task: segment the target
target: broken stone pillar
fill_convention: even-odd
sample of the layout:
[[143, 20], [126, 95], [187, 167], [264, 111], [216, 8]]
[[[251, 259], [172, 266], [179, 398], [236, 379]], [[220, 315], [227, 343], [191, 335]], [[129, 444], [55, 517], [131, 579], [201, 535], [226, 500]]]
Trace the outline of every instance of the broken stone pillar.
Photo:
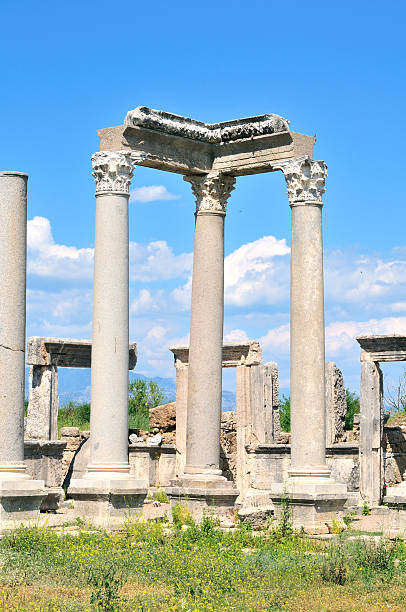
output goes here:
[[360, 492], [361, 498], [366, 500], [371, 505], [379, 505], [382, 499], [383, 479], [383, 459], [382, 444], [383, 422], [383, 379], [379, 363], [371, 361], [362, 361], [361, 367], [360, 412], [360, 440], [359, 444], [360, 458]]
[[347, 411], [346, 398], [346, 394], [343, 376], [341, 372], [334, 362], [328, 362], [325, 366], [326, 403], [326, 446], [328, 446], [342, 441], [344, 434], [346, 411]]
[[29, 401], [27, 413], [25, 432], [25, 438], [43, 440], [54, 440], [58, 439], [58, 411], [59, 407], [58, 386], [58, 370], [56, 366], [47, 366], [31, 365], [29, 372]]
[[183, 475], [186, 458], [186, 438], [187, 416], [187, 404], [188, 382], [188, 366], [175, 358], [176, 370], [176, 451], [176, 475], [179, 476]]
[[91, 515], [98, 522], [105, 523], [133, 513], [142, 505], [146, 492], [146, 483], [131, 478], [128, 457], [128, 379], [129, 357], [129, 257], [128, 212], [129, 188], [137, 155], [121, 151], [106, 152], [102, 151], [93, 155], [92, 159], [96, 188], [96, 217], [92, 340], [90, 464], [83, 479], [71, 481], [69, 492], [75, 501], [75, 509], [78, 514]]
[[31, 480], [24, 462], [24, 388], [25, 366], [26, 254], [27, 200], [27, 175], [19, 172], [0, 172], [0, 375], [0, 529], [19, 523], [24, 520], [32, 520], [39, 516], [40, 503], [45, 495], [43, 481]]
[[325, 190], [326, 166], [323, 161], [312, 161], [308, 156], [277, 164], [284, 173], [292, 212], [291, 265], [290, 353], [291, 359], [291, 466], [287, 483], [281, 486], [275, 485], [276, 496], [271, 498], [277, 503], [285, 489], [291, 497], [294, 523], [313, 531], [326, 528], [325, 521], [344, 506], [346, 498], [346, 486], [335, 482], [327, 465], [325, 451], [325, 364], [323, 255], [322, 234], [322, 195]]
[[222, 361], [223, 339], [224, 283], [224, 223], [227, 200], [234, 186], [235, 179], [220, 173], [213, 173], [208, 175], [186, 176], [185, 180], [191, 183], [196, 200], [196, 213], [192, 293], [188, 380], [186, 450], [186, 462], [183, 475], [168, 494], [172, 500], [181, 495], [188, 496], [196, 512], [214, 499], [220, 513], [233, 506], [238, 493], [222, 475], [220, 467], [220, 431], [222, 404]]

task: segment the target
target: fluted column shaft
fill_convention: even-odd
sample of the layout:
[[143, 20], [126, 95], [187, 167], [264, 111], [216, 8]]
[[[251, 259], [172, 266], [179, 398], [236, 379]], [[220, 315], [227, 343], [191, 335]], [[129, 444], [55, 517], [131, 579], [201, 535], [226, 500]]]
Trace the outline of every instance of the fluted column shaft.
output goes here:
[[91, 458], [86, 477], [93, 478], [120, 478], [129, 473], [128, 450], [128, 414], [129, 306], [129, 258], [128, 211], [129, 189], [134, 166], [131, 155], [125, 152], [100, 152], [93, 155], [92, 161], [96, 186], [96, 215], [93, 306], [91, 384]]
[[28, 175], [20, 172], [0, 172], [0, 345], [0, 480], [28, 479], [24, 462], [24, 417], [25, 341], [26, 281], [26, 238], [27, 216], [27, 185]]
[[222, 401], [222, 361], [224, 298], [224, 222], [226, 211], [226, 203], [235, 182], [234, 178], [217, 173], [201, 176], [189, 176], [184, 179], [191, 183], [197, 204], [196, 215], [192, 291], [188, 384], [186, 456], [185, 474], [196, 474], [211, 478], [222, 475], [219, 468], [220, 452], [220, 432]]
[[311, 160], [306, 157], [281, 164], [280, 167], [285, 175], [292, 214], [291, 224], [291, 277], [290, 320], [290, 365], [291, 421], [291, 468], [289, 474], [292, 479], [311, 479], [328, 478], [330, 474], [325, 457], [325, 379], [324, 374], [325, 360], [324, 299], [322, 224], [322, 196], [327, 172], [324, 162]]

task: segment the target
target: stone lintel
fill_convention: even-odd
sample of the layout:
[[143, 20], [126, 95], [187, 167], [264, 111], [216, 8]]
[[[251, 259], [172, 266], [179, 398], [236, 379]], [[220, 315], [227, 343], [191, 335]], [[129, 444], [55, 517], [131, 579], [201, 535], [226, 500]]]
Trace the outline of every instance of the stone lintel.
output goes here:
[[141, 152], [146, 156], [136, 164], [153, 168], [187, 175], [194, 174], [206, 174], [210, 172], [220, 172], [234, 176], [276, 171], [274, 165], [279, 162], [307, 155], [312, 158], [315, 138], [290, 131], [286, 129], [269, 133], [261, 130], [261, 121], [253, 121], [260, 118], [251, 118], [253, 129], [245, 130], [245, 123], [239, 131], [238, 119], [235, 123], [236, 133], [241, 137], [228, 140], [211, 141], [196, 134], [191, 138], [186, 130], [174, 130], [174, 133], [149, 128], [144, 125], [122, 125], [98, 130], [101, 151], [124, 151]]
[[[260, 365], [262, 361], [262, 349], [258, 341], [249, 341], [245, 342], [228, 342], [223, 344], [222, 367], [236, 367], [242, 365], [250, 366], [255, 365]], [[189, 364], [189, 345], [179, 345], [170, 347], [169, 350], [174, 353], [175, 363], [175, 367], [179, 367]]]
[[[291, 444], [250, 444], [245, 447], [247, 452], [257, 454], [290, 454], [291, 450]], [[351, 442], [349, 443], [339, 443], [332, 445], [326, 447], [326, 455], [330, 456], [337, 455], [357, 455], [359, 452], [359, 444], [355, 444]]]
[[[29, 337], [27, 344], [27, 365], [51, 366], [50, 365], [62, 367], [91, 368], [91, 352], [92, 342], [88, 340], [81, 340], [44, 337]], [[137, 362], [137, 347], [136, 343], [130, 343], [129, 348], [129, 369], [133, 370]]]
[[361, 362], [383, 362], [406, 361], [406, 336], [395, 334], [389, 335], [371, 335], [357, 336], [356, 339], [361, 347]]

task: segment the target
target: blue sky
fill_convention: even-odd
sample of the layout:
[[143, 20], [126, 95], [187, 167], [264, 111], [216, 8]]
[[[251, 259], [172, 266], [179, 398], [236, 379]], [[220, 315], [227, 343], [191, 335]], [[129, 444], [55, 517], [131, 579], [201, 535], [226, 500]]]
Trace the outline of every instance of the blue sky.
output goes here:
[[[64, 3], [3, 0], [1, 25], [0, 168], [29, 172], [29, 260], [27, 334], [91, 337], [92, 250], [94, 241], [94, 186], [90, 166], [90, 155], [99, 148], [97, 129], [122, 123], [127, 110], [144, 105], [212, 122], [265, 113], [277, 113], [289, 119], [292, 130], [316, 136], [315, 158], [326, 160], [329, 170], [324, 210], [327, 356], [343, 369], [348, 387], [358, 389], [359, 355], [354, 335], [371, 332], [406, 333], [406, 242], [404, 228], [405, 57], [404, 32], [405, 2], [273, 2], [138, 2], [75, 1]], [[169, 343], [187, 340], [194, 203], [189, 185], [176, 175], [138, 168], [135, 173], [130, 211], [131, 267], [131, 336], [140, 346], [140, 371], [148, 375], [173, 376]], [[279, 361], [283, 389], [288, 389], [288, 357], [290, 213], [282, 173], [239, 178], [229, 202], [226, 224], [226, 337], [261, 339], [265, 360]], [[232, 375], [226, 374], [225, 385], [232, 386]]]

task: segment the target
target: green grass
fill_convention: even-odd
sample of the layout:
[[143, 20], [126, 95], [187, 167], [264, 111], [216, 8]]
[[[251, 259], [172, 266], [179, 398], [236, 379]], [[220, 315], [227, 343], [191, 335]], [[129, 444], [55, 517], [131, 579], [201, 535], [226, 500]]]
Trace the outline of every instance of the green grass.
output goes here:
[[60, 430], [64, 427], [77, 427], [81, 430], [90, 430], [90, 403], [78, 404], [71, 402], [59, 409], [58, 416], [58, 434], [60, 437]]
[[166, 524], [161, 522], [128, 522], [120, 532], [111, 533], [101, 530], [89, 531], [89, 527], [78, 524], [79, 535], [58, 535], [49, 528], [22, 528], [3, 537], [0, 543], [0, 610], [39, 611], [132, 611], [185, 610], [190, 612], [211, 611], [265, 611], [276, 610], [332, 612], [356, 610], [403, 610], [406, 593], [406, 549], [402, 543], [382, 541], [376, 544], [360, 540], [348, 542], [343, 537], [333, 544], [301, 538], [296, 534], [283, 538], [278, 531], [255, 535], [245, 526], [231, 532], [222, 532], [211, 518], [206, 517], [199, 527], [192, 523], [187, 531], [174, 527], [169, 534]]

